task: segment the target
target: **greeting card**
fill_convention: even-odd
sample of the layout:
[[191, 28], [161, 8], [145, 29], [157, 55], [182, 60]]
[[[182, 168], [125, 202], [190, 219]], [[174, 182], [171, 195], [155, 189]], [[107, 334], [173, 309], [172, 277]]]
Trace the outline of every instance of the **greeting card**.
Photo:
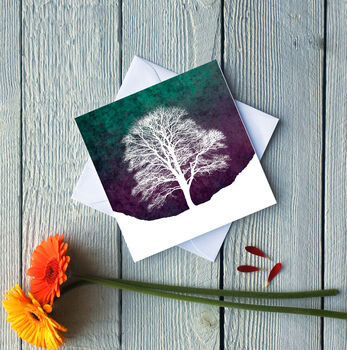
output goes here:
[[275, 200], [243, 124], [236, 106], [217, 63], [214, 61], [91, 112], [76, 119], [78, 125], [104, 189], [134, 260], [138, 260], [183, 242], [274, 204]]
[[[134, 56], [116, 97], [116, 101], [120, 99], [171, 78], [177, 75], [177, 74], [156, 64], [138, 56]], [[262, 156], [279, 120], [272, 116], [245, 104], [239, 101], [235, 100], [238, 109], [241, 117], [252, 143], [258, 157], [260, 160]], [[83, 204], [114, 217], [114, 213], [110, 205], [107, 197], [91, 159], [89, 158], [74, 189], [72, 196], [73, 199]], [[231, 225], [227, 224], [185, 242], [179, 244], [178, 246], [192, 253], [211, 261], [215, 260], [226, 235]]]

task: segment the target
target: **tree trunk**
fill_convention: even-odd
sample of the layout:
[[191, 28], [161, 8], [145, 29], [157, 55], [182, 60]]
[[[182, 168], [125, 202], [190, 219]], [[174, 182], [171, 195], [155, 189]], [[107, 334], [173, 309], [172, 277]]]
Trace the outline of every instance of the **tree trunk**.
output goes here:
[[189, 208], [192, 209], [197, 206], [193, 203], [190, 193], [190, 189], [184, 177], [182, 178], [184, 179], [179, 179], [178, 182], [183, 193], [186, 201]]

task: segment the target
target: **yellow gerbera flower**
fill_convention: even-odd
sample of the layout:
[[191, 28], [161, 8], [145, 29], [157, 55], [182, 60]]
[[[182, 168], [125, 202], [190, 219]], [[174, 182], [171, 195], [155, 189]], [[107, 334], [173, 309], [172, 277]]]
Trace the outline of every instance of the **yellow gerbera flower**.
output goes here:
[[11, 327], [17, 332], [18, 336], [29, 343], [39, 347], [50, 349], [56, 349], [65, 342], [59, 331], [65, 332], [68, 330], [46, 315], [53, 310], [52, 309], [51, 305], [47, 304], [41, 307], [40, 303], [29, 293], [29, 297], [25, 295], [20, 286], [16, 283], [16, 288], [11, 287], [11, 289], [4, 295], [7, 299], [3, 301], [3, 305], [8, 315], [7, 321], [11, 323]]

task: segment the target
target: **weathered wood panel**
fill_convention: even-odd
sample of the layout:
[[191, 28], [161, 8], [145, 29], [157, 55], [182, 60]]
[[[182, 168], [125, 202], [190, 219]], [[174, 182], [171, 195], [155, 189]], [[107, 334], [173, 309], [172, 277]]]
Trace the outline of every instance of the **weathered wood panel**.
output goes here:
[[[280, 118], [280, 124], [262, 163], [278, 202], [275, 206], [248, 217], [233, 224], [224, 248], [224, 288], [263, 289], [267, 277], [266, 273], [247, 275], [239, 274], [235, 268], [240, 264], [254, 262], [265, 266], [266, 261], [253, 258], [243, 250], [246, 245], [253, 244], [263, 249], [277, 261], [282, 261], [284, 269], [268, 290], [301, 290], [321, 287], [321, 236], [322, 110], [323, 25], [323, 1], [263, 1], [251, 0], [245, 1], [225, 0], [225, 71], [235, 97]], [[301, 316], [257, 313], [248, 313], [241, 311], [225, 310], [225, 349], [320, 349], [320, 319]], [[285, 304], [320, 308], [320, 300], [302, 300]]]
[[[0, 245], [1, 249], [0, 260], [0, 290], [2, 294], [16, 283], [20, 284], [21, 264], [20, 256], [21, 236], [21, 178], [20, 123], [21, 117], [20, 113], [21, 103], [20, 76], [20, 30], [21, 20], [19, 16], [20, 0], [0, 0], [0, 39], [1, 43], [0, 64]], [[0, 349], [20, 349], [20, 340], [12, 330], [6, 320], [6, 314], [1, 304], [0, 321]]]
[[[138, 55], [162, 65], [177, 72], [182, 72], [198, 65], [220, 57], [220, 1], [195, 1], [185, 2], [137, 0], [123, 3], [123, 77], [134, 55]], [[122, 349], [219, 349], [219, 310], [215, 308], [171, 301], [124, 292], [122, 299]], [[178, 248], [174, 248], [134, 264], [123, 240], [122, 277], [184, 285], [219, 286], [219, 263], [210, 263]]]
[[[117, 276], [119, 271], [119, 237], [115, 220], [71, 200], [71, 193], [87, 159], [87, 152], [74, 121], [74, 117], [113, 101], [116, 95], [119, 80], [118, 9], [118, 1], [49, 1], [23, 0], [23, 89], [24, 93], [23, 120], [23, 273], [27, 270], [34, 246], [50, 234], [65, 233], [70, 246], [71, 264], [76, 270], [102, 275]], [[73, 290], [58, 302], [56, 319], [69, 328], [67, 349], [119, 349], [120, 310], [118, 290], [96, 286]], [[28, 280], [23, 274], [23, 279], [28, 287]]]
[[[0, 258], [1, 291], [21, 280], [21, 268], [24, 285], [28, 288], [28, 280], [25, 276], [33, 247], [49, 234], [65, 232], [70, 244], [74, 268], [102, 275], [116, 276], [122, 270], [123, 277], [188, 285], [219, 286], [219, 261], [211, 264], [176, 247], [134, 265], [123, 240], [123, 263], [119, 251], [119, 234], [114, 220], [72, 201], [69, 197], [88, 156], [73, 120], [75, 116], [114, 100], [118, 88], [120, 61], [124, 75], [134, 54], [141, 55], [180, 73], [221, 55], [220, 2], [211, 0], [184, 2], [162, 1], [158, 2], [142, 1], [123, 2], [123, 25], [120, 29], [118, 1], [43, 1], [23, 0], [23, 14], [18, 1], [2, 0], [0, 13], [2, 46], [0, 76], [0, 177], [1, 181], [0, 202], [1, 231], [0, 243], [4, 252]], [[323, 114], [323, 1], [296, 2], [274, 2], [224, 0], [225, 71], [235, 97], [282, 119], [262, 164], [280, 204], [234, 224], [224, 249], [224, 284], [226, 288], [261, 289], [267, 275], [241, 276], [235, 272], [237, 264], [252, 262], [265, 265], [265, 261], [254, 258], [243, 252], [244, 245], [256, 244], [284, 264], [284, 270], [270, 288], [282, 291], [321, 287], [321, 223]], [[85, 287], [71, 293], [57, 303], [56, 319], [69, 328], [67, 349], [219, 349], [219, 315], [217, 309], [163, 300], [126, 292], [120, 305], [118, 292], [98, 287]], [[324, 286], [341, 288], [341, 296], [324, 300], [325, 308], [346, 310], [346, 175], [346, 143], [347, 137], [345, 93], [346, 79], [345, 51], [346, 47], [344, 2], [327, 1], [325, 147]], [[343, 349], [347, 347], [346, 330], [344, 321], [324, 319], [322, 340], [319, 320], [305, 317], [227, 311], [225, 318], [225, 349], [318, 349], [322, 343], [325, 349]], [[21, 342], [5, 321], [5, 313], [1, 307], [0, 349], [19, 349]], [[20, 46], [20, 23], [23, 18], [23, 137], [21, 141]], [[21, 143], [23, 143], [23, 215], [21, 219]], [[320, 307], [320, 300], [286, 303]], [[123, 56], [118, 41], [122, 34]], [[20, 250], [23, 245], [23, 270]]]
[[[346, 217], [347, 209], [347, 112], [346, 97], [347, 75], [346, 55], [347, 49], [346, 14], [346, 3], [342, 1], [327, 1], [326, 48], [326, 121], [325, 184], [325, 237], [324, 244], [325, 248], [324, 255], [325, 259], [324, 276], [325, 288], [336, 287], [342, 292], [338, 297], [324, 299], [324, 308], [347, 311], [347, 221]], [[347, 331], [346, 322], [337, 320], [325, 319], [323, 324], [324, 334], [324, 350], [347, 349]]]

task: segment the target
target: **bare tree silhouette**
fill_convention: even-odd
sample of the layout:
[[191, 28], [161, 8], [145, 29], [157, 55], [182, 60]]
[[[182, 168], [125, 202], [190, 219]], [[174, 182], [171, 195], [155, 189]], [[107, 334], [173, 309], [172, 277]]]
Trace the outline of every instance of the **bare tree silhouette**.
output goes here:
[[167, 108], [159, 107], [135, 123], [122, 141], [125, 146], [124, 161], [128, 163], [128, 172], [136, 171], [134, 177], [137, 184], [132, 190], [132, 195], [141, 194], [141, 201], [148, 201], [148, 210], [162, 206], [168, 197], [177, 191], [182, 190], [189, 209], [195, 207], [190, 194], [190, 190], [193, 180], [200, 176], [213, 173], [218, 170], [222, 170], [228, 167], [229, 156], [216, 151], [226, 148], [225, 137], [221, 131], [215, 130], [206, 130], [200, 127], [195, 121], [188, 117], [187, 112], [183, 109], [173, 107]]

